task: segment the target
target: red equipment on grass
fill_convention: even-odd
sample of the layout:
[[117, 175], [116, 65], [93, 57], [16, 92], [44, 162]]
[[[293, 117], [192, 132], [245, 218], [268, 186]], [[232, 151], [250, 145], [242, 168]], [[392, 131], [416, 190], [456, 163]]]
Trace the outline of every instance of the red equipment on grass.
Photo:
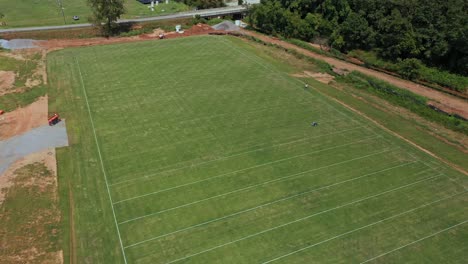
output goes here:
[[53, 116], [48, 119], [48, 122], [50, 126], [57, 124], [59, 121], [60, 123], [60, 118], [58, 114], [56, 112]]

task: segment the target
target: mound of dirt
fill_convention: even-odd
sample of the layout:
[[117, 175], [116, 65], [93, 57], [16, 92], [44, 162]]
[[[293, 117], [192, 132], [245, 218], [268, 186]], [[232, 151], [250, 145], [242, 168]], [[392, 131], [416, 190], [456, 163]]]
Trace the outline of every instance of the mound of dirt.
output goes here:
[[8, 90], [9, 90], [14, 87], [15, 79], [15, 73], [12, 71], [0, 71], [0, 96], [9, 92]]

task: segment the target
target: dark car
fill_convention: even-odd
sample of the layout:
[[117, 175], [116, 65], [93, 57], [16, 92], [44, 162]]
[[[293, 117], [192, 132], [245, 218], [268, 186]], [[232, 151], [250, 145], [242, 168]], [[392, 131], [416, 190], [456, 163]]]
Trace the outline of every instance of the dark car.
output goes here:
[[153, 0], [136, 0], [143, 4], [150, 4], [152, 1]]

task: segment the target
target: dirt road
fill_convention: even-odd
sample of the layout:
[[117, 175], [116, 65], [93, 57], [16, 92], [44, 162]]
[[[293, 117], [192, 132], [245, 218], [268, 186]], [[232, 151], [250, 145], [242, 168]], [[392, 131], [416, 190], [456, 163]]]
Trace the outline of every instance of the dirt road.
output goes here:
[[341, 69], [345, 69], [349, 71], [357, 71], [390, 83], [396, 86], [426, 97], [432, 101], [438, 102], [438, 105], [444, 112], [455, 113], [468, 119], [468, 102], [464, 100], [435, 90], [428, 87], [395, 77], [391, 75], [370, 69], [347, 62], [338, 59], [315, 53], [292, 44], [276, 39], [255, 32], [243, 30], [244, 34], [253, 36], [267, 42], [279, 45], [285, 48], [293, 49], [303, 54], [316, 59], [322, 60], [335, 67]]

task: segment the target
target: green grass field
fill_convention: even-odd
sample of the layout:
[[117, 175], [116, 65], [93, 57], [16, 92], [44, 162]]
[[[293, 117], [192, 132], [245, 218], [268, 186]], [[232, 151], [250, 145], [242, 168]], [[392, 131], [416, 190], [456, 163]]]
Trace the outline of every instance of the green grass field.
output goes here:
[[[71, 147], [58, 150], [58, 166], [62, 208], [65, 212], [64, 227], [71, 232], [64, 240], [66, 262], [82, 263], [332, 263], [463, 263], [468, 257], [468, 209], [467, 178], [329, 99], [313, 88], [326, 86], [315, 82], [306, 90], [303, 83], [288, 75], [295, 70], [269, 57], [258, 54], [255, 48], [243, 40], [230, 37], [205, 36], [188, 38], [61, 50], [50, 54], [48, 60], [50, 110], [60, 112], [67, 121]], [[320, 124], [316, 128], [310, 125], [314, 120]]]
[[[88, 23], [88, 17], [92, 14], [87, 4], [87, 0], [60, 0], [64, 9], [64, 16], [63, 16], [57, 0], [26, 0], [16, 1], [0, 0], [0, 12], [4, 14], [4, 18], [0, 20], [5, 22], [6, 26], [0, 26], [0, 28], [19, 27], [37, 26], [56, 25], [60, 25], [64, 24], [64, 17], [66, 24]], [[142, 4], [135, 0], [125, 0], [126, 14], [121, 18], [134, 18], [168, 14], [188, 10], [186, 5], [173, 1], [168, 4], [162, 4], [157, 6], [154, 12], [150, 11], [147, 6]], [[76, 15], [81, 19], [75, 22], [72, 17]]]

